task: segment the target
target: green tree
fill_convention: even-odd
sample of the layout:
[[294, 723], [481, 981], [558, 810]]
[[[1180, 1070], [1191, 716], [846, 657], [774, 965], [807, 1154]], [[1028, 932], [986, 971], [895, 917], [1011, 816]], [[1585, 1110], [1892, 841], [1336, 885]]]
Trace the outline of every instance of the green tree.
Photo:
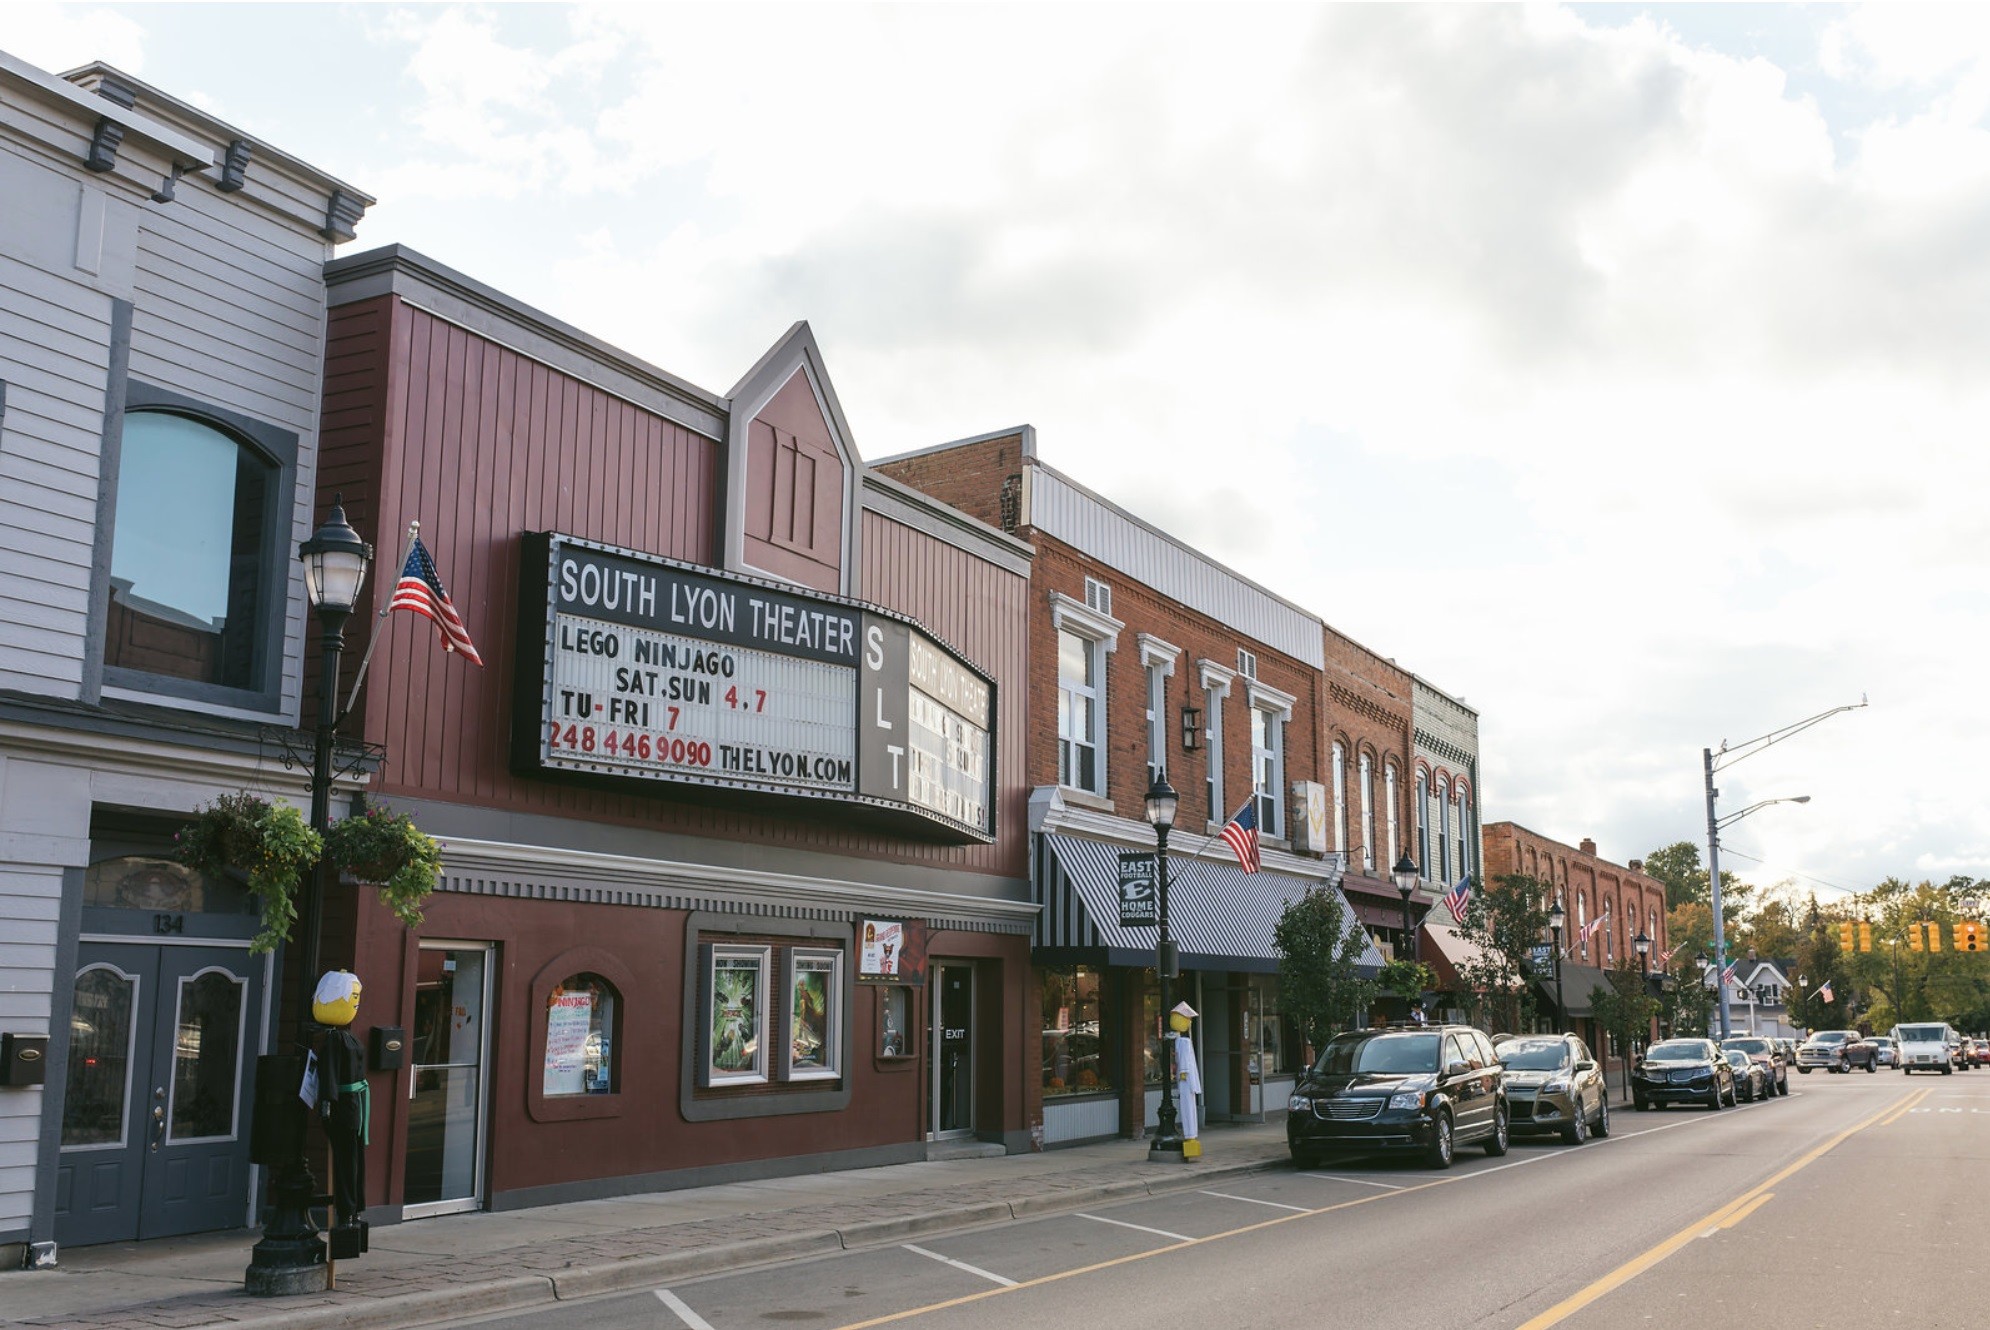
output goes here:
[[[1595, 985], [1590, 996], [1592, 1012], [1596, 1022], [1612, 1037], [1617, 1055], [1626, 1059], [1648, 1038], [1652, 1019], [1660, 1004], [1649, 995], [1644, 973], [1627, 961], [1606, 972], [1607, 985]], [[1628, 1064], [1625, 1078], [1628, 1085]]]
[[1378, 984], [1359, 976], [1358, 965], [1368, 946], [1365, 931], [1352, 925], [1336, 893], [1314, 888], [1287, 905], [1274, 932], [1279, 962], [1280, 1000], [1283, 1014], [1295, 1021], [1306, 1044], [1318, 1050], [1335, 1031], [1348, 1028], [1378, 995]]
[[1533, 954], [1547, 936], [1549, 884], [1524, 875], [1503, 875], [1489, 883], [1479, 884], [1471, 893], [1464, 918], [1457, 931], [1476, 952], [1456, 968], [1467, 991], [1462, 995], [1475, 1022], [1514, 1031], [1532, 1028], [1538, 1007], [1529, 981]]
[[[1651, 852], [1643, 861], [1644, 871], [1666, 885], [1668, 909], [1689, 903], [1711, 904], [1708, 872], [1701, 860], [1701, 848], [1691, 841], [1680, 841]], [[1723, 914], [1730, 919], [1738, 916], [1746, 904], [1751, 888], [1730, 870], [1722, 870]]]

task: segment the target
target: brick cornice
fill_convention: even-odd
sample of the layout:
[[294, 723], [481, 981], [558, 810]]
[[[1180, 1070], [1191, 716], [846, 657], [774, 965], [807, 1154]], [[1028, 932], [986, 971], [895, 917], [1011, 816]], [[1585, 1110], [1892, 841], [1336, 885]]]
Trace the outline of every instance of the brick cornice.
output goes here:
[[1329, 681], [1330, 695], [1334, 704], [1363, 717], [1382, 724], [1398, 727], [1405, 725], [1407, 719], [1341, 683]]

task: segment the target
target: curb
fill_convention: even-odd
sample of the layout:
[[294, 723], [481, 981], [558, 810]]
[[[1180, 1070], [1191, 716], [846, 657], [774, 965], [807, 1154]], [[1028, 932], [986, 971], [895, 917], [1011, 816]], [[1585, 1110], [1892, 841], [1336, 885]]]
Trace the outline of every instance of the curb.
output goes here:
[[388, 1297], [355, 1297], [353, 1301], [238, 1319], [223, 1319], [207, 1323], [233, 1330], [359, 1330], [388, 1323], [415, 1325], [453, 1319], [474, 1314], [520, 1309], [554, 1301], [554, 1282], [545, 1275], [511, 1277], [445, 1289], [434, 1289]]
[[681, 1251], [633, 1257], [603, 1265], [577, 1267], [550, 1275], [551, 1299], [566, 1301], [672, 1282], [767, 1262], [824, 1254], [841, 1250], [843, 1245], [836, 1230], [819, 1230], [811, 1232], [748, 1240]]

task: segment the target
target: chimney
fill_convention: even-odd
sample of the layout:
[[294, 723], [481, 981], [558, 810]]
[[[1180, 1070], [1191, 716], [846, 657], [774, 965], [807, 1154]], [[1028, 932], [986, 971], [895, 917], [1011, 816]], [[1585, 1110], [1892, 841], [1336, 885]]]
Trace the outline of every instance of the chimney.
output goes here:
[[1580, 853], [1594, 857], [1596, 853], [1596, 845], [1593, 839], [1585, 837], [1579, 844]]
[[1644, 868], [1644, 860], [1633, 858], [1628, 863], [1628, 870], [1635, 873], [1642, 873]]

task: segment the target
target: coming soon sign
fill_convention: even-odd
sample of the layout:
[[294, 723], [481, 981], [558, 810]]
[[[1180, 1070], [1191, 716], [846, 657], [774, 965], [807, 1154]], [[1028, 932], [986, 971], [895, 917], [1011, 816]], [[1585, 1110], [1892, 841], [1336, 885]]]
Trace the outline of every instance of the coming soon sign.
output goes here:
[[[520, 624], [520, 712], [514, 744], [515, 765], [538, 772], [569, 772], [833, 799], [908, 810], [945, 828], [991, 837], [993, 685], [980, 671], [904, 618], [854, 601], [806, 594], [556, 534], [527, 536]], [[531, 626], [544, 622], [543, 643]]]

